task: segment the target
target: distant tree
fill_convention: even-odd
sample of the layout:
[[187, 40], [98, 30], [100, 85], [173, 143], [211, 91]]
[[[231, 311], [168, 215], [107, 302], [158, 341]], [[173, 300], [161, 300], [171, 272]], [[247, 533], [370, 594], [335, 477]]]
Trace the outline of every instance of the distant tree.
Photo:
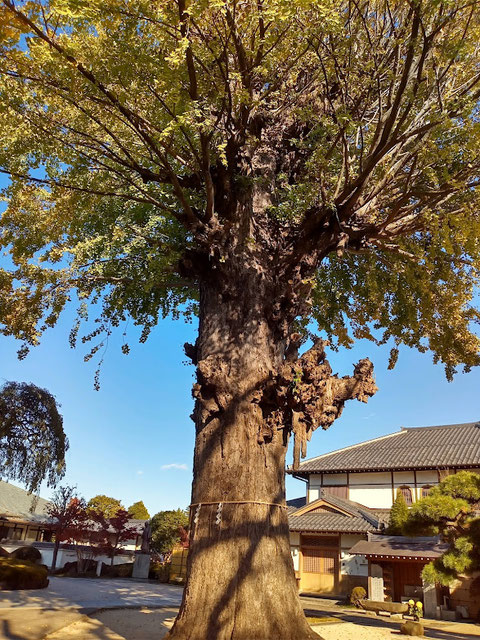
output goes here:
[[59, 547], [61, 542], [79, 538], [79, 533], [87, 530], [87, 525], [85, 516], [86, 506], [85, 500], [77, 495], [76, 487], [68, 486], [58, 487], [47, 508], [47, 513], [50, 519], [49, 528], [54, 531], [55, 537], [51, 569], [52, 573], [55, 569]]
[[189, 530], [186, 528], [182, 526], [180, 526], [178, 530], [180, 541], [179, 539], [179, 544], [182, 548], [187, 549], [189, 548], [190, 544]]
[[405, 533], [416, 535], [440, 535], [441, 539], [449, 544], [448, 550], [439, 558], [425, 566], [422, 575], [424, 580], [430, 583], [450, 584], [460, 574], [470, 572], [480, 567], [480, 517], [478, 517], [478, 503], [480, 499], [480, 474], [463, 471], [446, 478], [430, 491], [429, 495], [415, 503], [409, 511], [404, 528]]
[[409, 511], [405, 499], [401, 490], [397, 490], [397, 495], [391, 510], [390, 515], [389, 523], [387, 531], [388, 535], [402, 535], [405, 524], [408, 518]]
[[88, 502], [87, 506], [88, 510], [102, 513], [106, 518], [110, 518], [115, 516], [118, 511], [124, 509], [123, 505], [120, 500], [101, 494], [93, 497]]
[[137, 501], [128, 508], [128, 513], [130, 518], [134, 519], [145, 520], [150, 520], [150, 515], [143, 502], [144, 501]]
[[100, 511], [90, 513], [92, 519], [97, 526], [97, 530], [100, 540], [97, 546], [100, 553], [107, 555], [110, 559], [112, 566], [116, 555], [124, 551], [124, 543], [133, 539], [140, 533], [138, 527], [133, 526], [129, 526], [130, 515], [125, 509], [119, 509], [113, 517], [107, 517]]
[[174, 546], [182, 541], [182, 529], [184, 532], [188, 524], [189, 520], [187, 512], [181, 509], [173, 510], [160, 511], [152, 517], [151, 523], [152, 527], [152, 540], [151, 544], [153, 549], [159, 553], [166, 554], [171, 552]]
[[65, 455], [69, 445], [63, 429], [63, 420], [54, 396], [46, 390], [32, 384], [13, 382], [6, 382], [0, 389], [0, 476], [24, 483], [32, 493], [37, 491], [41, 482], [46, 479], [49, 486], [55, 486], [65, 473]]

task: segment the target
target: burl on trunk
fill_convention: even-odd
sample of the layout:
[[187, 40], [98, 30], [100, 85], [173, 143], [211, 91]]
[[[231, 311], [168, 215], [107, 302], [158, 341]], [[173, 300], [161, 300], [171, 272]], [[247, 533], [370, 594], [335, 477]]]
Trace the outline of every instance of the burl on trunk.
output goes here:
[[254, 268], [234, 279], [242, 284], [241, 289], [224, 287], [226, 280], [214, 274], [201, 287], [199, 336], [195, 347], [186, 344], [186, 350], [197, 366], [197, 382], [194, 386], [196, 438], [190, 528], [190, 548], [188, 562], [188, 577], [180, 613], [168, 638], [172, 640], [304, 640], [317, 638], [306, 621], [298, 598], [290, 550], [285, 494], [285, 458], [290, 432], [295, 436], [295, 464], [314, 428], [329, 426], [340, 413], [345, 401], [350, 398], [365, 399], [376, 391], [369, 360], [358, 364], [353, 377], [340, 379], [334, 376], [325, 358], [324, 343], [319, 341], [299, 359], [296, 353], [295, 336], [281, 340], [268, 318], [267, 308], [271, 301]]

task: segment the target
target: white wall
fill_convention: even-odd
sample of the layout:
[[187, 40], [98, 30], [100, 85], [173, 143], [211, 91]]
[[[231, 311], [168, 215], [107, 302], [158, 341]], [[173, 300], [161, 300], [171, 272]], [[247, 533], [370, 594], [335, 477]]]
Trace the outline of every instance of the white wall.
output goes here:
[[[56, 565], [56, 569], [63, 568], [67, 562], [76, 562], [78, 558], [75, 550], [67, 549], [60, 547], [58, 552]], [[53, 542], [47, 546], [35, 547], [40, 551], [42, 558], [41, 556], [40, 564], [44, 564], [49, 567], [51, 567], [53, 556]], [[114, 564], [121, 564], [134, 561], [133, 554], [120, 554], [114, 557]], [[19, 547], [28, 546], [24, 542], [2, 543], [3, 548], [10, 553]], [[110, 566], [111, 559], [104, 555], [94, 557], [95, 562], [99, 560]]]
[[347, 552], [359, 541], [365, 539], [365, 536], [360, 534], [342, 534], [340, 544], [341, 548], [340, 553], [340, 571], [341, 575], [368, 576], [368, 560], [363, 556], [351, 555]]
[[295, 571], [299, 571], [299, 556], [300, 538], [300, 534], [297, 532], [290, 532], [290, 547], [294, 568]]
[[390, 508], [392, 504], [392, 495], [391, 474], [388, 472], [363, 472], [359, 473], [349, 473], [349, 499], [372, 508]]
[[392, 504], [392, 491], [391, 486], [382, 486], [380, 485], [376, 487], [362, 486], [350, 487], [349, 495], [349, 499], [371, 508], [378, 508], [389, 509]]
[[323, 481], [323, 486], [334, 485], [347, 485], [347, 473], [336, 473], [334, 474], [324, 474]]
[[[398, 489], [403, 486], [411, 487], [414, 502], [422, 497], [422, 487], [427, 485], [434, 486], [438, 483], [438, 474], [436, 470], [427, 470], [425, 471], [417, 471], [415, 475], [413, 471], [393, 471], [393, 492], [392, 488], [392, 472], [349, 472], [348, 477], [349, 488], [348, 493], [349, 499], [371, 508], [389, 509], [392, 505]], [[322, 475], [323, 475], [323, 486], [326, 487], [334, 485], [339, 486], [347, 484], [347, 473], [325, 474], [312, 474], [311, 473], [307, 487], [307, 501], [311, 502], [319, 498], [322, 485]], [[480, 469], [472, 469], [475, 473], [480, 473]]]

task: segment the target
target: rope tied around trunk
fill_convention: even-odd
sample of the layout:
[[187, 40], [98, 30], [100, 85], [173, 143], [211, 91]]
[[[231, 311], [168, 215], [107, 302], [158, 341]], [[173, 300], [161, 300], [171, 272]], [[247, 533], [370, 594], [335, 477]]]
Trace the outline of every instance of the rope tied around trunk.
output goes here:
[[205, 506], [217, 505], [234, 504], [258, 504], [270, 506], [275, 506], [286, 510], [288, 506], [278, 503], [273, 503], [262, 501], [249, 500], [229, 501], [221, 500], [219, 501], [192, 503], [189, 508]]
[[193, 518], [193, 522], [195, 525], [198, 523], [201, 507], [206, 506], [218, 505], [216, 515], [215, 524], [219, 526], [221, 525], [223, 505], [228, 504], [254, 504], [272, 506], [287, 510], [287, 506], [279, 503], [272, 503], [264, 501], [246, 500], [241, 500], [237, 501], [224, 501], [202, 502], [190, 504], [190, 509], [196, 507], [195, 513]]

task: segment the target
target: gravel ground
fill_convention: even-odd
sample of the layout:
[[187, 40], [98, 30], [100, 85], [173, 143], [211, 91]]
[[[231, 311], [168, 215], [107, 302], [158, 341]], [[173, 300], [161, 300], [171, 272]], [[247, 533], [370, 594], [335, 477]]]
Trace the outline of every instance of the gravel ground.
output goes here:
[[[159, 640], [164, 637], [173, 624], [178, 609], [173, 607], [158, 609], [131, 609], [107, 610], [99, 612], [88, 617], [84, 616], [76, 622], [58, 631], [47, 636], [44, 640], [150, 640], [154, 638]], [[338, 619], [333, 622], [331, 618], [322, 624], [314, 625], [313, 629], [325, 640], [400, 640], [409, 638], [400, 634], [400, 622], [382, 624], [382, 620], [361, 620], [353, 622], [343, 621]], [[426, 638], [438, 640], [475, 640], [475, 636], [468, 633], [460, 633], [457, 624], [455, 628], [450, 631], [426, 628]]]
[[[100, 612], [89, 617], [85, 616], [80, 620], [61, 630], [47, 636], [46, 640], [150, 640], [154, 638], [162, 638], [173, 624], [177, 610], [173, 608], [157, 610], [145, 608], [140, 610], [110, 610]], [[326, 640], [393, 640], [391, 636], [399, 634], [389, 628], [365, 626], [347, 622], [337, 621], [314, 626], [314, 630]]]
[[155, 582], [139, 581], [128, 579], [101, 579], [50, 577], [50, 583], [47, 589], [33, 590], [4, 591], [0, 598], [0, 615], [8, 615], [5, 609], [43, 609], [47, 610], [68, 608], [85, 609], [96, 609], [114, 607], [149, 606], [179, 606], [182, 598], [183, 588], [179, 586]]
[[88, 617], [86, 616], [67, 627], [47, 636], [44, 640], [150, 640], [154, 638], [160, 640], [172, 626], [178, 611], [177, 608], [152, 609], [144, 608], [139, 610], [106, 610]]
[[314, 627], [314, 630], [326, 640], [385, 640], [387, 639], [394, 640], [397, 635], [406, 640], [407, 636], [402, 636], [399, 631], [393, 631], [387, 627], [375, 627], [347, 622], [339, 622], [334, 624], [327, 624]]

